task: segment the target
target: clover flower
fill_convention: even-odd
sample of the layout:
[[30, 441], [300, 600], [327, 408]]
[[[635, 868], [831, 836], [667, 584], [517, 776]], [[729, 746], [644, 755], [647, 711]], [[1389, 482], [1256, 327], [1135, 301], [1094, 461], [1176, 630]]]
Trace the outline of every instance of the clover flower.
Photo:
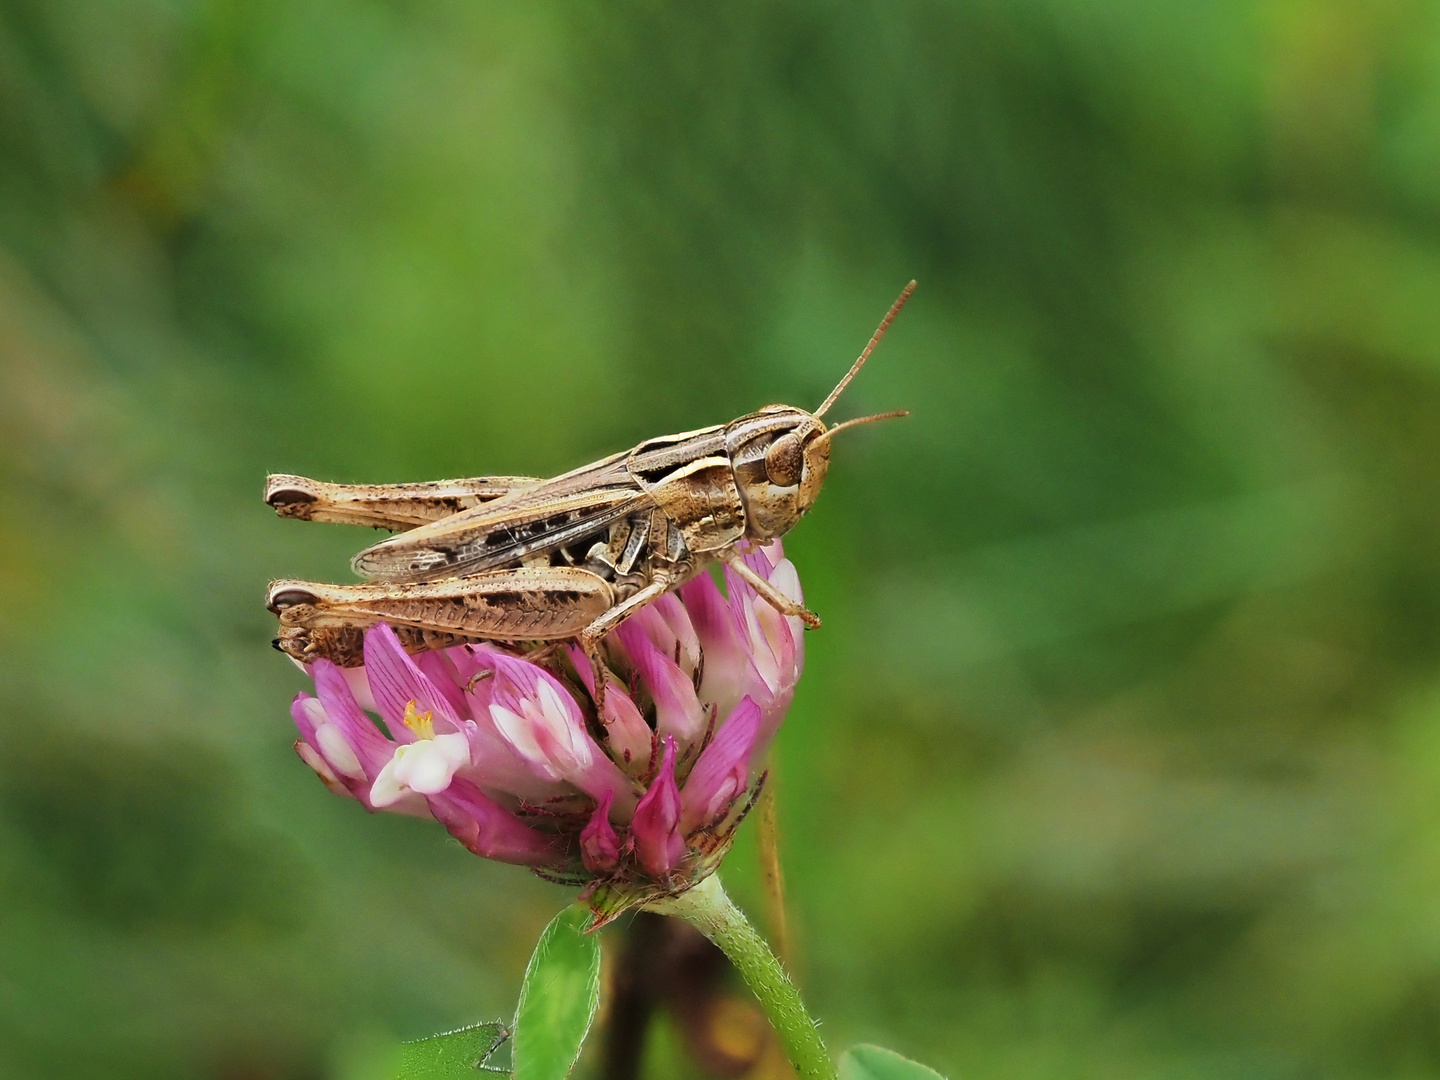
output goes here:
[[[365, 631], [363, 667], [344, 669], [322, 659], [307, 666], [317, 693], [297, 695], [291, 714], [301, 734], [295, 749], [331, 790], [368, 808], [435, 818], [476, 855], [526, 866], [551, 879], [584, 884], [599, 921], [650, 898], [682, 892], [714, 871], [759, 789], [758, 767], [791, 702], [803, 665], [802, 622], [778, 613], [727, 567], [726, 594], [704, 573], [632, 616], [603, 642], [605, 693], [597, 696], [591, 664], [575, 646], [523, 654], [488, 644], [470, 644], [408, 655], [391, 628], [381, 623]], [[802, 598], [797, 574], [777, 541], [743, 555], [748, 566], [798, 603]]]

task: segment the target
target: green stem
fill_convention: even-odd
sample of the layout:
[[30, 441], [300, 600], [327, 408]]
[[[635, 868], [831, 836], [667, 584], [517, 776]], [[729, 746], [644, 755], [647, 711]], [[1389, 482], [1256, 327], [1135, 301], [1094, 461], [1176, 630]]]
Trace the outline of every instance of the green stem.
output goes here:
[[650, 910], [684, 919], [722, 949], [761, 1003], [793, 1066], [804, 1080], [836, 1080], [837, 1073], [821, 1039], [815, 1022], [805, 1009], [797, 991], [769, 946], [725, 893], [716, 874], [685, 892], [647, 904]]

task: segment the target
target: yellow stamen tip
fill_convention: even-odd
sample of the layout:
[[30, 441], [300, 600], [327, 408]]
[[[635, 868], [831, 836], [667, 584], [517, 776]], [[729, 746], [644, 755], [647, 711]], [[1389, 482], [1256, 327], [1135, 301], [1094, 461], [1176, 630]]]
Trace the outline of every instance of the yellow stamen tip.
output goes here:
[[430, 711], [420, 712], [414, 699], [407, 703], [403, 724], [417, 735], [420, 739], [433, 740], [435, 736], [432, 714]]

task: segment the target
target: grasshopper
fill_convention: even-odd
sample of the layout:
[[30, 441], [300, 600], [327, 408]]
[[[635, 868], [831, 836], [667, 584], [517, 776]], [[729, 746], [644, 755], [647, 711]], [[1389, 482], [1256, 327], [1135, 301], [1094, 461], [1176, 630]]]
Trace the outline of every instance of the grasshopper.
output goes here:
[[321, 656], [345, 668], [362, 664], [363, 630], [383, 620], [411, 652], [482, 640], [527, 644], [577, 641], [599, 674], [599, 642], [624, 619], [717, 561], [724, 561], [778, 611], [817, 628], [821, 620], [752, 571], [740, 558], [741, 548], [785, 535], [815, 503], [828, 469], [831, 438], [848, 427], [906, 414], [896, 411], [855, 419], [827, 428], [821, 419], [856, 376], [916, 286], [912, 280], [901, 293], [849, 371], [815, 412], [774, 404], [728, 423], [653, 439], [555, 478], [491, 477], [397, 485], [338, 485], [286, 474], [269, 476], [265, 499], [282, 517], [381, 527], [399, 533], [362, 551], [351, 562], [365, 584], [329, 585], [284, 579], [270, 584], [266, 606], [280, 618], [276, 647], [303, 663]]

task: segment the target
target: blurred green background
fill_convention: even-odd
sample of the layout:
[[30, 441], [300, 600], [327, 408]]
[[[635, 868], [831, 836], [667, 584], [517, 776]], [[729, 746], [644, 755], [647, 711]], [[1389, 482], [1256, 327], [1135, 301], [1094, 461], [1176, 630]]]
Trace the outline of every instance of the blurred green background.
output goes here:
[[[328, 795], [292, 753], [288, 701], [305, 680], [271, 649], [262, 589], [272, 576], [349, 580], [345, 560], [374, 534], [277, 520], [259, 497], [267, 470], [373, 483], [502, 472], [552, 474], [650, 436], [720, 421], [770, 402], [818, 404], [908, 277], [921, 289], [836, 416], [907, 406], [913, 417], [841, 440], [823, 500], [788, 543], [824, 629], [808, 637], [809, 670], [778, 746], [780, 809], [800, 978], [833, 1046], [879, 1040], [961, 1078], [1440, 1076], [1440, 4], [1425, 0], [990, 0], [690, 5], [380, 0], [0, 0], [0, 825], [0, 1077], [309, 1078], [358, 1076], [365, 1047], [511, 1011], [531, 943], [568, 891], [468, 855], [432, 824], [373, 816]], [[753, 838], [727, 864], [732, 890], [758, 908]]]

